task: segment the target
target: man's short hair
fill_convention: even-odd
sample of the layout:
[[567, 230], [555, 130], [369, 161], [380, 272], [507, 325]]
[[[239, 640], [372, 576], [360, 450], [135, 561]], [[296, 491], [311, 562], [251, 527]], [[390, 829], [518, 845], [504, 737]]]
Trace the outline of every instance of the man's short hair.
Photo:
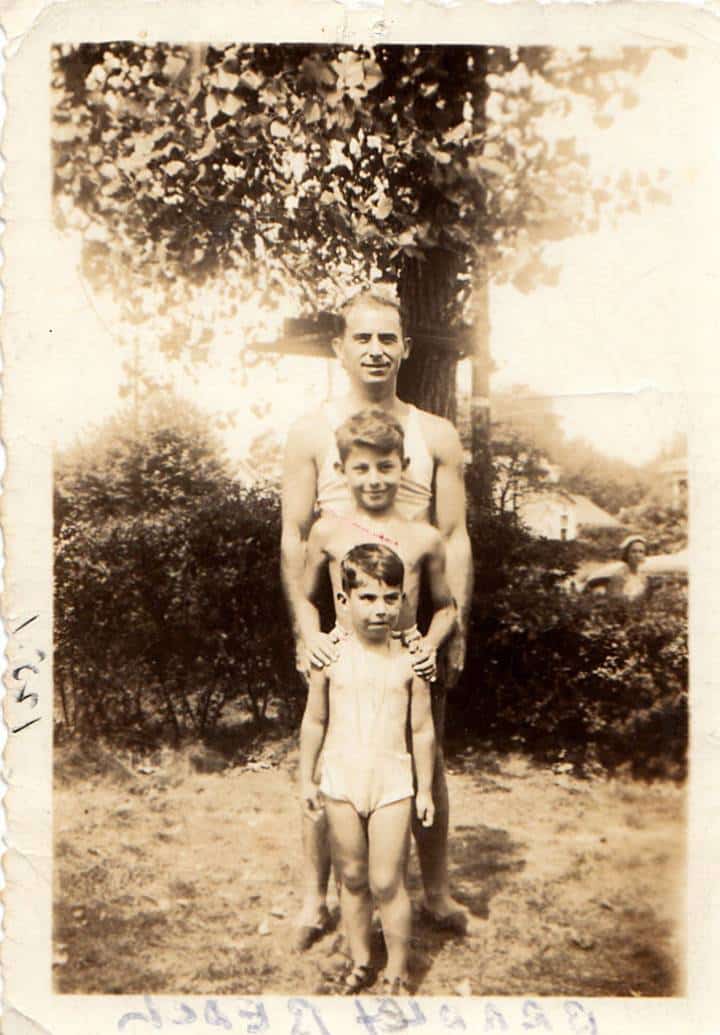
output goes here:
[[353, 447], [369, 447], [383, 453], [397, 452], [402, 460], [404, 456], [404, 429], [396, 418], [380, 409], [367, 409], [353, 415], [342, 423], [336, 431], [336, 441], [340, 459], [344, 463]]
[[354, 547], [344, 556], [340, 566], [343, 592], [349, 593], [360, 584], [360, 578], [362, 574], [378, 580], [391, 587], [402, 588], [404, 576], [404, 565], [399, 556], [390, 548], [381, 544], [361, 544]]
[[398, 317], [402, 332], [403, 328], [403, 311], [394, 286], [387, 283], [379, 282], [350, 296], [342, 305], [338, 312], [338, 334], [341, 335], [345, 332], [348, 314], [355, 308], [361, 305], [366, 305], [389, 308], [395, 311]]

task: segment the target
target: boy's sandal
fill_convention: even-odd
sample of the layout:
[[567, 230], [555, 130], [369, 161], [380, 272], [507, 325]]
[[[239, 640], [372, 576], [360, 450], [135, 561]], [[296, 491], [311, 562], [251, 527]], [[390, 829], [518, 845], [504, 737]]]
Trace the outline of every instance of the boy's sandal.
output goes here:
[[378, 995], [386, 997], [392, 997], [400, 995], [410, 995], [410, 988], [407, 979], [399, 976], [392, 979], [386, 976], [383, 977]]
[[372, 969], [369, 965], [356, 965], [349, 971], [345, 977], [342, 990], [342, 994], [347, 995], [355, 995], [371, 985], [374, 977]]

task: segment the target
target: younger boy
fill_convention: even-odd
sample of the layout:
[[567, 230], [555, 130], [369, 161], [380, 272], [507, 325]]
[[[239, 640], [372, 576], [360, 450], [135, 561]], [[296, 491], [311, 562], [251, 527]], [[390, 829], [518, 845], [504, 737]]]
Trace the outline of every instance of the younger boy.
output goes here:
[[[383, 994], [396, 995], [407, 991], [407, 968], [411, 923], [411, 906], [405, 882], [413, 801], [413, 761], [417, 780], [415, 811], [424, 826], [432, 826], [434, 811], [431, 792], [435, 747], [428, 685], [413, 672], [410, 654], [392, 634], [404, 610], [403, 562], [385, 545], [363, 544], [353, 547], [340, 563], [341, 588], [336, 599], [347, 637], [339, 644], [335, 660], [325, 669], [312, 669], [307, 703], [301, 730], [300, 773], [304, 808], [313, 819], [325, 808], [340, 889], [342, 917], [353, 963], [345, 983], [345, 992], [352, 995], [371, 985], [370, 946], [373, 896], [378, 904], [387, 952]], [[320, 786], [315, 783], [315, 771], [322, 748]], [[408, 716], [411, 732], [408, 746]]]
[[[299, 627], [309, 663], [317, 668], [327, 665], [337, 657], [336, 641], [344, 634], [340, 622], [331, 635], [321, 633], [319, 612], [314, 604], [323, 574], [329, 570], [335, 600], [341, 589], [340, 560], [358, 543], [375, 541], [390, 547], [402, 558], [405, 571], [404, 598], [397, 626], [414, 655], [414, 668], [423, 678], [434, 679], [437, 650], [455, 627], [456, 609], [445, 575], [445, 551], [441, 533], [426, 521], [409, 521], [394, 504], [407, 462], [404, 453], [404, 435], [402, 426], [393, 416], [380, 409], [361, 411], [344, 422], [337, 430], [338, 470], [346, 479], [352, 496], [352, 506], [341, 513], [326, 512], [314, 523], [308, 539], [304, 579], [305, 597], [295, 604]], [[432, 624], [422, 640], [417, 630], [416, 621], [422, 574], [427, 577], [434, 614]]]

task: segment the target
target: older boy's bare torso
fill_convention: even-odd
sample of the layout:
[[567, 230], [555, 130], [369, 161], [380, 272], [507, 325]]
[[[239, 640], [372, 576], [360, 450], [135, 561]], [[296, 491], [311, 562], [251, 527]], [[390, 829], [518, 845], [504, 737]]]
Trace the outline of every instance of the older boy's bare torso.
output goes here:
[[395, 514], [378, 520], [366, 511], [355, 508], [346, 515], [325, 514], [318, 522], [323, 551], [327, 558], [334, 597], [341, 591], [340, 563], [349, 550], [358, 545], [370, 542], [382, 543], [398, 553], [405, 567], [404, 584], [405, 599], [400, 618], [399, 629], [412, 628], [416, 620], [420, 587], [420, 578], [424, 564], [439, 540], [439, 534], [434, 527], [425, 522], [407, 520], [400, 515]]

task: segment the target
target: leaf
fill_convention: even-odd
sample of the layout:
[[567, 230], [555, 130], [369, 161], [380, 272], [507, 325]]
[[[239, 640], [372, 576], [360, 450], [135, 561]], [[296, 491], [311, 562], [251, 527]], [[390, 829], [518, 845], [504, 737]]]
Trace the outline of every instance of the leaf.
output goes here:
[[442, 138], [445, 145], [452, 144], [456, 144], [468, 137], [469, 129], [467, 123], [462, 122], [457, 125], [443, 134]]
[[251, 90], [255, 92], [262, 86], [265, 80], [260, 74], [251, 69], [245, 69], [240, 77], [240, 82]]
[[174, 54], [170, 54], [167, 58], [163, 70], [165, 75], [172, 80], [178, 79], [186, 69], [187, 65], [186, 59]]
[[393, 208], [392, 202], [387, 195], [381, 195], [376, 205], [372, 209], [373, 213], [377, 219], [382, 220], [386, 219], [392, 212]]
[[321, 60], [317, 58], [306, 57], [303, 61], [300, 67], [300, 74], [302, 78], [308, 79], [317, 84], [331, 87], [335, 85], [336, 78], [330, 68]]
[[218, 146], [217, 139], [213, 130], [211, 130], [205, 138], [203, 145], [199, 151], [195, 153], [194, 157], [195, 161], [199, 162], [213, 153]]
[[205, 113], [208, 121], [212, 121], [219, 112], [220, 108], [217, 100], [211, 92], [206, 96], [205, 103]]
[[56, 122], [54, 128], [52, 136], [54, 140], [64, 143], [72, 141], [81, 136], [79, 129], [73, 122], [69, 121], [63, 122]]
[[216, 72], [214, 76], [214, 85], [223, 90], [230, 92], [234, 91], [241, 84], [241, 77], [234, 73], [228, 71], [224, 68], [220, 67]]
[[508, 176], [511, 171], [509, 166], [495, 158], [489, 157], [486, 155], [481, 155], [470, 158], [468, 164], [472, 172], [478, 175], [484, 172], [499, 176]]
[[312, 124], [318, 121], [321, 117], [321, 108], [317, 101], [308, 99], [305, 103], [303, 114], [305, 122]]
[[364, 80], [366, 89], [369, 91], [373, 89], [382, 82], [384, 77], [380, 66], [372, 59], [364, 61]]
[[287, 125], [275, 119], [270, 125], [270, 132], [273, 137], [277, 139], [283, 139], [289, 137], [290, 131]]
[[428, 145], [428, 151], [435, 160], [441, 165], [446, 165], [450, 163], [452, 159], [452, 157], [450, 153], [440, 149], [432, 143]]
[[336, 72], [338, 76], [338, 86], [340, 89], [341, 84], [347, 88], [355, 87], [362, 83], [364, 79], [364, 67], [362, 58], [352, 52], [345, 51], [340, 53], [337, 59], [331, 62], [331, 66]]
[[330, 152], [328, 162], [328, 168], [345, 167], [352, 171], [352, 163], [345, 153], [345, 143], [336, 139], [330, 140]]
[[245, 106], [241, 98], [233, 94], [227, 94], [222, 103], [221, 107], [221, 111], [228, 116], [234, 116], [239, 110]]

